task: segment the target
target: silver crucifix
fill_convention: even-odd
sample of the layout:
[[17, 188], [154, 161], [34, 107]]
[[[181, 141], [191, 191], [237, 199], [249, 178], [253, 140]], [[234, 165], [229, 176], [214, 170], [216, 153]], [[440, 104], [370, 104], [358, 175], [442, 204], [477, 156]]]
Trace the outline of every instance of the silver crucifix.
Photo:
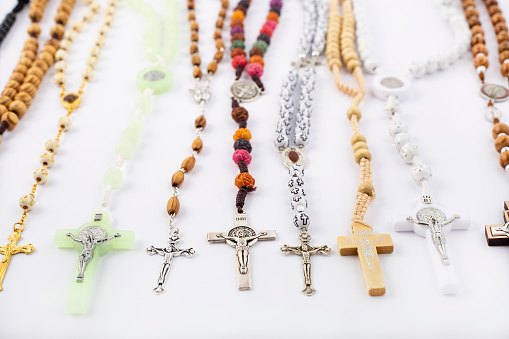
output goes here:
[[168, 245], [166, 248], [155, 248], [153, 245], [146, 250], [149, 255], [153, 255], [157, 254], [164, 257], [163, 266], [162, 264], [160, 275], [157, 282], [157, 286], [152, 290], [157, 294], [161, 294], [165, 291], [164, 287], [169, 271], [173, 257], [184, 255], [188, 257], [192, 256], [195, 252], [194, 248], [182, 249], [177, 248], [177, 244], [180, 240], [180, 234], [178, 228], [171, 232], [170, 235]]
[[316, 254], [328, 255], [332, 250], [326, 245], [318, 247], [314, 247], [309, 245], [311, 238], [308, 232], [307, 228], [302, 228], [299, 237], [300, 242], [301, 240], [301, 245], [293, 247], [285, 245], [280, 249], [285, 255], [292, 254], [301, 255], [303, 259], [303, 268], [305, 287], [302, 291], [305, 295], [309, 296], [313, 295], [317, 291], [312, 287], [311, 274], [311, 255]]
[[223, 233], [219, 232], [207, 233], [207, 240], [210, 242], [225, 242], [236, 249], [237, 268], [237, 274], [238, 290], [249, 290], [251, 287], [250, 272], [249, 247], [253, 245], [259, 240], [274, 240], [276, 237], [276, 231], [271, 230], [258, 232], [247, 224], [247, 213], [235, 213], [234, 227]]

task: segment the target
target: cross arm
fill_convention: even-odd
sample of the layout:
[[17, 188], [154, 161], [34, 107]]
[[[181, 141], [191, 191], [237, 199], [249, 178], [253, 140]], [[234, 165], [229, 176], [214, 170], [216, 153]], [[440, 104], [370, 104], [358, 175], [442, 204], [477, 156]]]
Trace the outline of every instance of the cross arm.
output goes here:
[[210, 232], [208, 233], [207, 234], [207, 241], [212, 242], [225, 242], [225, 239], [222, 232]]
[[55, 245], [59, 248], [74, 248], [74, 243], [75, 243], [73, 239], [67, 236], [68, 232], [74, 235], [76, 235], [77, 230], [75, 229], [58, 229], [55, 234], [54, 239], [54, 241]]
[[281, 251], [285, 254], [288, 254], [293, 253], [298, 255], [302, 254], [302, 247], [300, 246], [289, 246], [285, 245], [281, 247]]

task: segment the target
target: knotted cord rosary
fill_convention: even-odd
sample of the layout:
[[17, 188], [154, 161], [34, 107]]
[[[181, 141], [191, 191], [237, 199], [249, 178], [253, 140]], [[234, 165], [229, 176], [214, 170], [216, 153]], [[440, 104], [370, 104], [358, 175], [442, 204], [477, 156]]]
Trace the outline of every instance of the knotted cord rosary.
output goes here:
[[[311, 272], [311, 255], [316, 254], [328, 255], [331, 250], [327, 245], [314, 247], [309, 244], [311, 239], [308, 229], [310, 222], [310, 217], [305, 212], [308, 205], [304, 188], [304, 167], [306, 163], [304, 149], [309, 140], [310, 121], [313, 109], [314, 90], [316, 73], [315, 66], [321, 53], [325, 46], [325, 35], [327, 28], [327, 22], [328, 6], [326, 1], [320, 0], [304, 0], [303, 4], [304, 10], [304, 27], [299, 44], [299, 60], [293, 63], [294, 68], [289, 71], [283, 83], [280, 95], [280, 103], [279, 118], [276, 128], [275, 147], [281, 154], [283, 163], [288, 169], [290, 176], [289, 184], [291, 207], [295, 214], [293, 218], [293, 225], [300, 229], [299, 239], [301, 242], [301, 246], [290, 246], [284, 245], [281, 249], [282, 253], [302, 255], [303, 261], [303, 269], [305, 286], [302, 292], [306, 295], [311, 296], [317, 291], [312, 287]], [[295, 110], [293, 102], [298, 96], [298, 109]], [[290, 146], [290, 138], [293, 132], [294, 145]]]
[[[329, 22], [327, 34], [327, 41], [326, 54], [328, 65], [334, 76], [335, 83], [338, 90], [353, 99], [351, 107], [347, 112], [347, 117], [351, 124], [354, 134], [351, 140], [355, 160], [360, 166], [361, 173], [356, 202], [350, 226], [353, 236], [339, 236], [337, 240], [340, 255], [358, 255], [367, 290], [370, 296], [377, 296], [385, 294], [385, 285], [377, 254], [392, 253], [393, 249], [392, 240], [389, 234], [372, 234], [372, 226], [364, 221], [369, 203], [375, 198], [375, 190], [372, 181], [371, 154], [368, 149], [366, 139], [359, 131], [358, 123], [362, 115], [359, 106], [365, 94], [365, 84], [359, 60], [355, 51], [354, 32], [355, 21], [352, 12], [352, 5], [351, 0], [342, 1], [343, 13], [343, 19], [338, 10], [339, 0], [330, 0], [329, 9]], [[340, 77], [340, 70], [343, 62], [354, 77], [359, 89], [354, 88], [343, 83]]]
[[[6, 15], [4, 19], [0, 25], [0, 45], [12, 27], [16, 19], [16, 15], [29, 3], [29, 0], [18, 0], [18, 2], [16, 6]], [[44, 7], [46, 5], [44, 5], [40, 7]]]
[[235, 203], [237, 211], [234, 218], [234, 227], [225, 232], [214, 232], [208, 233], [207, 238], [209, 242], [225, 242], [236, 249], [237, 265], [237, 286], [239, 290], [247, 290], [251, 288], [249, 253], [249, 247], [253, 245], [259, 240], [275, 240], [276, 232], [271, 230], [267, 231], [259, 231], [248, 225], [247, 214], [244, 210], [245, 200], [248, 193], [255, 191], [255, 180], [248, 171], [248, 167], [252, 159], [251, 155], [252, 147], [250, 142], [251, 132], [247, 129], [248, 111], [239, 105], [239, 101], [250, 101], [255, 99], [263, 88], [260, 78], [263, 73], [264, 61], [263, 57], [269, 44], [273, 32], [277, 25], [281, 11], [282, 0], [271, 0], [269, 13], [266, 18], [267, 20], [259, 31], [259, 35], [250, 52], [250, 61], [247, 71], [255, 83], [238, 80], [247, 64], [247, 60], [245, 51], [244, 20], [251, 2], [247, 0], [240, 0], [231, 17], [231, 34], [232, 44], [231, 49], [232, 65], [235, 70], [236, 80], [231, 88], [232, 100], [232, 117], [240, 128], [233, 134], [234, 148], [233, 160], [238, 167], [240, 172], [236, 177], [234, 183], [238, 190]]

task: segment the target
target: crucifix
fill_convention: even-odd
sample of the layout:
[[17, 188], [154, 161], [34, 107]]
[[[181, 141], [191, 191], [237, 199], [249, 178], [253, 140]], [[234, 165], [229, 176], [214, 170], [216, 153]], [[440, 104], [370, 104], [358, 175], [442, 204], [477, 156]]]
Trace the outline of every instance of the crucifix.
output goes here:
[[81, 314], [86, 311], [93, 281], [99, 257], [109, 252], [114, 249], [132, 249], [134, 246], [134, 232], [130, 231], [122, 231], [114, 232], [110, 225], [111, 221], [111, 217], [109, 212], [105, 210], [98, 210], [93, 212], [90, 221], [76, 229], [58, 229], [54, 237], [55, 245], [60, 248], [72, 248], [80, 253], [79, 259], [67, 297], [66, 304], [66, 310], [72, 314]]
[[237, 269], [237, 282], [239, 290], [249, 290], [251, 287], [249, 254], [249, 247], [253, 245], [259, 240], [274, 240], [276, 237], [276, 231], [272, 230], [262, 231], [259, 232], [250, 226], [248, 226], [247, 217], [247, 213], [236, 213], [234, 219], [234, 227], [229, 229], [227, 232], [212, 232], [207, 234], [207, 240], [214, 243], [225, 242], [236, 249]]
[[170, 234], [168, 246], [164, 248], [156, 248], [152, 246], [146, 249], [146, 250], [149, 255], [153, 255], [157, 254], [163, 256], [164, 259], [157, 285], [153, 290], [155, 294], [161, 294], [165, 291], [164, 287], [169, 271], [172, 259], [177, 256], [185, 255], [188, 257], [192, 256], [195, 252], [194, 248], [182, 249], [177, 248], [177, 244], [180, 240], [180, 234], [178, 228]]
[[8, 267], [12, 256], [16, 254], [21, 253], [29, 254], [35, 250], [34, 245], [30, 244], [23, 246], [17, 246], [17, 242], [22, 238], [21, 233], [15, 228], [14, 232], [8, 236], [9, 242], [6, 246], [0, 246], [0, 252], [3, 256], [0, 265], [0, 291], [4, 290], [3, 289], [2, 284]]
[[399, 232], [404, 231], [413, 231], [426, 239], [428, 251], [432, 260], [432, 264], [438, 280], [440, 290], [442, 294], [456, 294], [459, 286], [455, 272], [446, 249], [446, 236], [451, 230], [468, 229], [470, 225], [470, 219], [455, 214], [448, 219], [442, 209], [434, 204], [431, 195], [426, 195], [421, 195], [417, 197], [417, 205], [411, 216], [401, 217], [393, 222], [394, 229]]
[[504, 225], [485, 225], [485, 233], [488, 245], [491, 246], [505, 246], [509, 245], [509, 201], [504, 201], [504, 215], [503, 217], [504, 221]]
[[312, 287], [311, 272], [311, 255], [316, 254], [328, 255], [332, 250], [326, 245], [315, 247], [309, 245], [311, 238], [308, 232], [307, 228], [301, 228], [301, 234], [299, 235], [299, 239], [301, 242], [301, 246], [294, 246], [294, 247], [285, 245], [280, 249], [285, 255], [292, 254], [301, 255], [303, 259], [303, 268], [305, 287], [302, 291], [305, 295], [309, 296], [313, 295], [317, 291]]
[[372, 228], [364, 224], [355, 222], [350, 226], [354, 235], [348, 236], [343, 236], [337, 237], [337, 242], [340, 255], [344, 256], [351, 255], [358, 255], [366, 287], [370, 296], [380, 296], [385, 294], [385, 285], [380, 264], [378, 258], [378, 254], [393, 253], [393, 243], [390, 234], [372, 234]]

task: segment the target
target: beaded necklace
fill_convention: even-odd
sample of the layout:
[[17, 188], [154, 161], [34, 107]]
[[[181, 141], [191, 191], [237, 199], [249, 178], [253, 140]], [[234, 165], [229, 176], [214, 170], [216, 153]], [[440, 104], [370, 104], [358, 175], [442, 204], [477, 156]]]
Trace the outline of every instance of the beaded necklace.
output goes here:
[[[235, 70], [235, 80], [230, 89], [231, 94], [238, 102], [247, 102], [255, 100], [259, 95], [264, 93], [265, 89], [263, 84], [260, 79], [263, 73], [264, 63], [264, 55], [267, 51], [273, 32], [277, 26], [282, 6], [282, 0], [271, 0], [269, 13], [266, 18], [267, 20], [263, 25], [259, 32], [257, 39], [250, 51], [250, 56], [249, 63], [246, 57], [245, 47], [244, 24], [244, 20], [251, 2], [251, 0], [240, 0], [231, 17], [231, 50], [232, 66]], [[239, 80], [247, 65], [247, 74], [251, 77], [252, 81]]]
[[384, 111], [387, 117], [392, 120], [392, 124], [388, 131], [393, 139], [393, 145], [399, 153], [402, 160], [407, 164], [413, 164], [411, 175], [415, 183], [422, 188], [421, 194], [417, 196], [415, 209], [410, 216], [402, 216], [395, 218], [393, 224], [395, 231], [413, 231], [426, 239], [432, 265], [437, 277], [440, 290], [442, 294], [455, 294], [459, 288], [456, 276], [445, 247], [446, 236], [453, 229], [466, 229], [471, 225], [467, 216], [461, 217], [457, 215], [447, 218], [443, 208], [435, 204], [429, 186], [432, 175], [430, 167], [423, 163], [419, 155], [419, 149], [408, 134], [408, 126], [400, 120], [400, 101], [406, 99], [410, 86], [409, 76], [418, 79], [426, 74], [431, 74], [439, 69], [443, 70], [456, 61], [460, 56], [466, 52], [470, 38], [467, 24], [460, 11], [453, 6], [451, 2], [446, 1], [442, 3], [442, 9], [455, 35], [455, 40], [452, 46], [437, 54], [426, 59], [413, 62], [409, 68], [406, 76], [385, 75], [371, 53], [369, 40], [367, 33], [364, 0], [354, 0], [354, 12], [358, 23], [357, 28], [358, 43], [364, 65], [367, 70], [373, 73], [378, 73], [374, 80], [374, 95], [385, 102]]
[[199, 26], [196, 20], [195, 7], [194, 0], [189, 0], [187, 4], [188, 12], [188, 16], [191, 32], [191, 42], [190, 51], [193, 68], [193, 76], [195, 80], [194, 87], [191, 91], [194, 99], [200, 106], [201, 110], [200, 114], [195, 120], [195, 129], [196, 137], [192, 143], [192, 151], [191, 155], [184, 159], [179, 169], [172, 176], [171, 183], [173, 192], [172, 196], [167, 203], [167, 212], [169, 215], [169, 238], [167, 246], [158, 248], [151, 246], [146, 250], [149, 255], [157, 254], [163, 256], [164, 260], [156, 286], [153, 290], [155, 294], [160, 294], [165, 291], [164, 286], [167, 279], [171, 263], [173, 257], [184, 255], [191, 256], [195, 253], [194, 248], [180, 249], [176, 246], [181, 239], [179, 227], [175, 224], [175, 219], [180, 209], [179, 190], [184, 181], [185, 174], [194, 168], [196, 160], [196, 155], [202, 150], [203, 144], [201, 137], [201, 133], [206, 125], [206, 120], [205, 115], [209, 101], [211, 97], [210, 86], [213, 76], [217, 70], [218, 64], [223, 59], [224, 45], [222, 39], [222, 33], [223, 23], [229, 4], [227, 0], [220, 0], [221, 6], [216, 23], [216, 29], [213, 35], [216, 49], [212, 62], [207, 66], [207, 80], [204, 86], [199, 85], [202, 74], [200, 67], [201, 61], [199, 54], [198, 42], [199, 38], [198, 34]]
[[[27, 110], [36, 94], [39, 86], [44, 76], [48, 69], [53, 63], [56, 52], [59, 46], [59, 42], [64, 36], [65, 28], [76, 0], [62, 0], [58, 8], [58, 12], [54, 19], [56, 24], [50, 30], [51, 39], [47, 40], [42, 50], [38, 54], [38, 38], [41, 32], [39, 24], [49, 0], [34, 0], [30, 7], [29, 15], [31, 22], [27, 30], [29, 37], [25, 42], [18, 65], [14, 68], [13, 72], [0, 97], [0, 144], [2, 141], [2, 136], [5, 131], [14, 129], [17, 125], [19, 120], [26, 114]], [[89, 11], [95, 11], [99, 7], [95, 7]], [[88, 0], [84, 3], [89, 4], [92, 0]]]
[[[338, 11], [339, 0], [330, 0], [329, 9], [329, 24], [327, 34], [326, 56], [329, 67], [334, 76], [335, 83], [338, 90], [353, 99], [351, 106], [346, 113], [354, 134], [350, 141], [353, 148], [355, 161], [360, 165], [360, 184], [358, 188], [355, 206], [350, 226], [353, 236], [341, 236], [337, 238], [337, 242], [340, 255], [358, 255], [367, 290], [370, 296], [385, 295], [385, 284], [377, 254], [392, 253], [394, 247], [390, 234], [373, 234], [371, 225], [364, 221], [369, 203], [375, 198], [375, 191], [372, 182], [371, 154], [368, 149], [366, 139], [359, 131], [358, 123], [362, 116], [359, 106], [365, 94], [365, 82], [357, 55], [355, 51], [354, 32], [355, 21], [352, 11], [352, 5], [351, 0], [342, 0], [343, 18]], [[349, 86], [343, 83], [340, 77], [340, 70], [343, 62], [347, 68], [354, 76], [358, 89]]]
[[[325, 35], [327, 27], [328, 4], [322, 0], [305, 0], [303, 4], [304, 10], [304, 27], [298, 47], [299, 55], [298, 61], [293, 64], [294, 68], [289, 71], [283, 83], [280, 95], [280, 103], [279, 118], [276, 128], [275, 147], [281, 154], [283, 163], [288, 169], [290, 176], [289, 186], [291, 207], [294, 212], [293, 222], [294, 226], [300, 229], [299, 239], [301, 242], [301, 246], [290, 246], [284, 245], [280, 250], [285, 254], [297, 254], [302, 256], [305, 287], [302, 292], [309, 297], [317, 291], [312, 287], [311, 272], [311, 255], [318, 254], [328, 255], [331, 250], [327, 245], [314, 247], [309, 244], [311, 237], [308, 230], [310, 223], [310, 217], [305, 212], [308, 205], [304, 188], [304, 167], [306, 163], [304, 149], [308, 142], [311, 117], [313, 109], [314, 90], [316, 73], [315, 68], [318, 58], [325, 46]], [[290, 138], [293, 129], [294, 145], [290, 146]], [[298, 109], [295, 110], [293, 102], [298, 98]]]
[[[485, 82], [485, 74], [489, 66], [488, 55], [488, 50], [484, 36], [484, 31], [481, 24], [475, 2], [470, 0], [462, 0], [462, 6], [472, 34], [471, 45], [471, 51], [474, 58], [474, 66], [481, 82], [481, 94], [483, 98], [487, 100], [486, 118], [495, 125], [492, 130], [492, 136], [495, 140], [495, 148], [499, 154], [499, 165], [509, 173], [509, 126], [501, 122], [502, 112], [494, 104], [509, 99], [509, 91], [506, 87], [496, 84]], [[498, 1], [494, 0], [483, 0], [484, 4], [489, 14], [498, 43], [499, 61], [501, 65], [500, 70], [502, 77], [509, 79], [509, 30], [501, 10], [498, 5]], [[504, 201], [504, 225], [485, 225], [485, 235], [489, 246], [505, 246], [509, 245], [509, 213], [509, 201]]]
[[250, 52], [251, 56], [248, 73], [256, 84], [238, 80], [247, 64], [244, 48], [244, 25], [243, 21], [251, 2], [247, 0], [240, 0], [231, 17], [232, 52], [232, 65], [236, 73], [236, 82], [231, 86], [232, 104], [232, 111], [231, 115], [234, 121], [239, 124], [239, 129], [233, 134], [234, 144], [233, 160], [238, 167], [240, 172], [236, 177], [234, 183], [238, 190], [235, 203], [237, 211], [234, 217], [234, 226], [225, 232], [209, 232], [206, 239], [210, 242], [225, 242], [236, 249], [237, 265], [237, 286], [239, 290], [249, 290], [251, 286], [249, 255], [249, 247], [253, 245], [259, 240], [275, 240], [276, 232], [272, 230], [258, 231], [249, 225], [247, 215], [244, 209], [247, 193], [255, 191], [255, 179], [249, 174], [248, 167], [252, 159], [251, 155], [252, 147], [250, 141], [251, 133], [247, 128], [248, 111], [239, 105], [239, 101], [252, 101], [259, 95], [259, 89], [263, 87], [259, 78], [263, 72], [263, 56], [270, 41], [270, 37], [277, 24], [282, 5], [282, 0], [271, 0], [270, 5], [270, 11], [257, 39]]
[[16, 15], [28, 4], [29, 0], [18, 0], [18, 2], [16, 6], [6, 15], [4, 19], [0, 25], [0, 45], [12, 27], [16, 19]]

